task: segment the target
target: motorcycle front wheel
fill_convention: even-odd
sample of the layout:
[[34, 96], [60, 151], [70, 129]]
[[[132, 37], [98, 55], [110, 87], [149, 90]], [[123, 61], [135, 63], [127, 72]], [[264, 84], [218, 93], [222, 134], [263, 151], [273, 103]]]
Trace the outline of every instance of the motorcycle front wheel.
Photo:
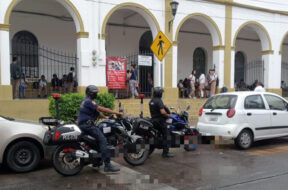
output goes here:
[[[125, 147], [124, 154], [124, 160], [129, 164], [133, 166], [136, 166], [144, 164], [144, 162], [145, 162], [149, 155], [149, 150], [147, 150], [144, 148], [138, 149], [140, 150], [134, 153], [128, 153], [128, 149], [126, 148]], [[135, 144], [135, 145], [140, 144], [138, 140]]]
[[84, 160], [79, 158], [75, 158], [72, 153], [74, 151], [80, 148], [78, 144], [66, 144], [58, 146], [53, 154], [52, 161], [53, 159], [53, 166], [56, 171], [60, 174], [64, 176], [72, 176], [78, 174], [82, 169], [84, 165]]

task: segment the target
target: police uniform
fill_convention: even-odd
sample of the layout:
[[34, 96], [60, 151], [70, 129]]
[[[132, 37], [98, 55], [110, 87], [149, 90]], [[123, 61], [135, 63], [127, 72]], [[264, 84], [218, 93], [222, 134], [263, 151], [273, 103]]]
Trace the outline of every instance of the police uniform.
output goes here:
[[168, 153], [169, 151], [169, 145], [170, 143], [168, 141], [169, 132], [167, 127], [166, 120], [167, 118], [162, 114], [160, 110], [164, 108], [166, 112], [169, 113], [166, 107], [161, 99], [162, 98], [155, 97], [151, 99], [151, 100], [149, 103], [150, 112], [152, 119], [153, 126], [159, 130], [162, 133], [164, 141], [163, 146], [163, 153]]
[[104, 160], [105, 164], [110, 162], [110, 156], [108, 151], [107, 150], [107, 142], [105, 137], [98, 127], [94, 125], [95, 120], [99, 117], [100, 113], [97, 111], [98, 105], [91, 98], [87, 96], [83, 101], [79, 109], [78, 122], [78, 124], [81, 130], [86, 133], [95, 138], [96, 138], [97, 142], [99, 145], [100, 151], [102, 154], [102, 159]]

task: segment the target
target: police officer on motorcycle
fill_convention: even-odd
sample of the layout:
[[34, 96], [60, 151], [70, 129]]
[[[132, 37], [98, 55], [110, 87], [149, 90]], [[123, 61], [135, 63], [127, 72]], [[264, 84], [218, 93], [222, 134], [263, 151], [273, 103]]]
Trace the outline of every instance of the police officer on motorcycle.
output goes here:
[[115, 172], [120, 171], [120, 169], [110, 163], [110, 157], [109, 153], [107, 149], [107, 141], [104, 135], [100, 130], [94, 123], [96, 119], [100, 116], [106, 118], [108, 118], [99, 112], [102, 112], [110, 114], [115, 114], [118, 116], [122, 116], [122, 113], [117, 112], [104, 107], [99, 106], [94, 100], [96, 98], [99, 91], [97, 87], [93, 85], [89, 85], [86, 89], [86, 97], [83, 101], [79, 109], [78, 120], [78, 124], [81, 130], [85, 132], [95, 138], [96, 138], [97, 142], [99, 145], [100, 152], [102, 153], [102, 158], [105, 164], [104, 171], [107, 172]]
[[166, 119], [170, 118], [170, 115], [169, 110], [164, 104], [161, 98], [164, 91], [161, 87], [156, 87], [154, 88], [153, 97], [149, 103], [150, 112], [152, 119], [153, 126], [159, 130], [162, 133], [163, 137], [163, 150], [162, 157], [167, 158], [173, 157], [173, 154], [169, 153], [169, 144], [172, 142], [169, 142], [168, 138], [170, 135], [167, 127], [166, 120]]

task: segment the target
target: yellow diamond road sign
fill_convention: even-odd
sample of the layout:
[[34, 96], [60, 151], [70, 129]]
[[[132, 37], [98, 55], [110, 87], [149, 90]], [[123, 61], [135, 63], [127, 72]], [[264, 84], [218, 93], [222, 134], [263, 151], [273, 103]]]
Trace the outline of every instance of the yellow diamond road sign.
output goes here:
[[171, 43], [165, 35], [160, 31], [155, 39], [152, 44], [150, 48], [152, 51], [157, 57], [161, 62], [168, 51], [172, 44]]

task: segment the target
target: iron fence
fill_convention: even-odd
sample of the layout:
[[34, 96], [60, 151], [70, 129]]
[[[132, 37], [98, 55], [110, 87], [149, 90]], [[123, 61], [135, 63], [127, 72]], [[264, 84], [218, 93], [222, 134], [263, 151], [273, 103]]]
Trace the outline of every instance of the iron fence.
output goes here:
[[[153, 74], [154, 74], [153, 70], [154, 64], [154, 60], [153, 53], [151, 52], [135, 52], [137, 53], [132, 53], [128, 55], [120, 57], [119, 56], [115, 56], [113, 57], [125, 58], [127, 63], [127, 76], [131, 65], [135, 65], [136, 66], [137, 74], [138, 87], [137, 89], [139, 94], [144, 94], [146, 99], [147, 98], [151, 97], [152, 90], [153, 86]], [[116, 97], [120, 99], [125, 98], [130, 98], [131, 94], [129, 85], [129, 81], [127, 79], [127, 85], [126, 89], [122, 89], [114, 90], [110, 89], [109, 92], [113, 93]], [[150, 60], [146, 63], [148, 64], [143, 64], [142, 59]], [[109, 56], [112, 57], [114, 56]]]
[[59, 78], [61, 77], [69, 72], [71, 67], [74, 67], [76, 74], [77, 72], [77, 65], [78, 59], [75, 53], [71, 53], [63, 52], [55, 50], [42, 46], [34, 45], [27, 43], [16, 43], [18, 44], [13, 44], [13, 48], [12, 57], [17, 57], [22, 70], [21, 72], [25, 74], [26, 78], [31, 79], [39, 79], [41, 75], [45, 75], [46, 78], [49, 82], [51, 79], [53, 74], [57, 74]]
[[264, 61], [260, 60], [255, 60], [257, 61], [251, 61], [246, 64], [248, 65], [245, 65], [245, 80], [246, 84], [250, 85], [254, 83], [255, 80], [257, 80], [263, 83], [264, 83]]

